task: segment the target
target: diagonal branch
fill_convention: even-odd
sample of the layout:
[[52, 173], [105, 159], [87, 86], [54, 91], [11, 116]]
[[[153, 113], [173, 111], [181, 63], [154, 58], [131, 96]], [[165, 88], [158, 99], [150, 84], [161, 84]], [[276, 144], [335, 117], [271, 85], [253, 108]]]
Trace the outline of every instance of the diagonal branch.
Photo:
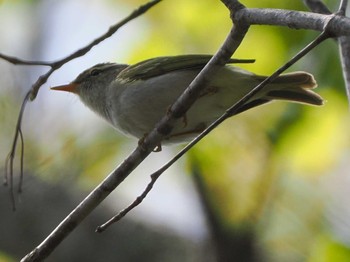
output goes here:
[[[348, 36], [342, 36], [337, 39], [338, 41], [340, 55], [343, 74], [345, 84], [346, 88], [346, 91], [349, 102], [350, 102], [350, 37]], [[330, 10], [324, 5], [324, 3], [319, 0], [305, 0], [306, 5], [314, 12], [325, 14], [330, 14]], [[341, 16], [345, 16], [345, 12], [347, 5], [347, 1], [342, 0], [338, 11], [338, 15]]]
[[[337, 16], [336, 19], [331, 19], [335, 16], [294, 11], [274, 9], [253, 9], [244, 8], [244, 6], [237, 1], [229, 0], [221, 0], [230, 10], [234, 20], [239, 19], [249, 24], [258, 24], [287, 26], [292, 28], [301, 29], [310, 29], [320, 31], [322, 31], [325, 25], [328, 24], [328, 30], [335, 35], [350, 35], [350, 19], [342, 16]], [[137, 9], [124, 19], [117, 24], [113, 26], [104, 34], [93, 41], [88, 45], [78, 50], [72, 54], [60, 60], [51, 63], [38, 61], [26, 61], [3, 55], [2, 59], [10, 58], [6, 61], [18, 63], [17, 62], [47, 65], [50, 64], [51, 68], [47, 73], [39, 77], [37, 81], [28, 92], [30, 95], [25, 98], [22, 104], [22, 107], [26, 105], [28, 99], [34, 100], [40, 88], [48, 79], [54, 71], [58, 69], [66, 63], [85, 54], [95, 46], [116, 32], [117, 30], [128, 22], [144, 13], [150, 8], [162, 0], [153, 0], [142, 6]], [[18, 134], [16, 134], [12, 149], [17, 145]], [[10, 152], [11, 157], [14, 157], [13, 152]], [[16, 128], [15, 132], [18, 133], [19, 129]], [[330, 19], [333, 23], [327, 23]], [[22, 115], [18, 118], [22, 121]], [[21, 127], [21, 121], [20, 121], [18, 127]]]
[[46, 257], [55, 249], [66, 236], [77, 227], [84, 218], [93, 211], [125, 178], [142, 162], [171, 130], [174, 124], [186, 111], [200, 94], [201, 90], [204, 89], [209, 80], [209, 75], [215, 74], [218, 65], [224, 65], [229, 60], [233, 53], [238, 47], [243, 39], [249, 27], [246, 23], [236, 23], [235, 27], [233, 28], [222, 46], [205, 67], [193, 81], [183, 94], [179, 98], [170, 109], [168, 114], [164, 117], [156, 127], [132, 153], [128, 158], [124, 160], [122, 164], [115, 170], [82, 201], [77, 208], [72, 211], [40, 245], [35, 248], [32, 252], [22, 259], [22, 261], [37, 261]]
[[[301, 28], [322, 31], [326, 28], [327, 32], [323, 33], [323, 37], [327, 37], [329, 32], [335, 35], [343, 35], [350, 34], [350, 19], [344, 17], [329, 15], [313, 14], [302, 12], [267, 9], [247, 9], [237, 1], [222, 0], [230, 10], [235, 25], [222, 46], [201, 72], [173, 105], [169, 111], [149, 134], [132, 153], [128, 158], [127, 158], [99, 185], [64, 219], [40, 245], [35, 248], [32, 252], [22, 259], [22, 261], [37, 261], [42, 260], [48, 256], [81, 222], [86, 217], [147, 157], [160, 142], [163, 137], [170, 133], [174, 125], [183, 115], [199, 95], [201, 90], [206, 86], [210, 77], [216, 73], [217, 66], [224, 65], [232, 55], [235, 50], [237, 49], [251, 24], [259, 24], [280, 25], [295, 28]], [[90, 50], [92, 46], [88, 49], [81, 49], [76, 52], [78, 56], [82, 55]], [[34, 99], [40, 87], [31, 89], [32, 98]], [[239, 107], [241, 102], [250, 97], [251, 93], [235, 106]], [[234, 108], [227, 111], [230, 115], [238, 108]], [[90, 43], [95, 45], [103, 40], [99, 41]], [[58, 68], [64, 64], [57, 63]]]
[[[345, 85], [346, 93], [347, 94], [349, 103], [350, 103], [350, 37], [348, 36], [342, 36], [338, 38], [337, 37], [338, 42], [340, 57]], [[305, 0], [305, 4], [314, 12], [325, 14], [329, 14], [330, 10], [328, 9], [324, 3], [319, 0]], [[342, 0], [339, 6], [338, 13], [336, 13], [340, 16], [345, 16], [345, 12], [347, 5], [348, 1]]]
[[250, 99], [268, 84], [272, 82], [283, 72], [298, 61], [313, 49], [331, 36], [325, 30], [314, 40], [299, 52], [295, 56], [282, 66], [275, 71], [272, 75], [267, 78], [258, 85], [250, 92], [231, 107], [227, 109], [225, 113], [215, 121], [207, 128], [187, 145], [168, 162], [158, 170], [150, 175], [151, 180], [141, 195], [136, 198], [131, 204], [109, 220], [101, 226], [97, 227], [96, 232], [100, 233], [107, 229], [112, 224], [121, 220], [124, 216], [141, 203], [152, 189], [159, 177], [179, 159], [184, 155], [194, 146], [208, 134], [217, 127], [228, 118], [236, 114], [241, 107]]

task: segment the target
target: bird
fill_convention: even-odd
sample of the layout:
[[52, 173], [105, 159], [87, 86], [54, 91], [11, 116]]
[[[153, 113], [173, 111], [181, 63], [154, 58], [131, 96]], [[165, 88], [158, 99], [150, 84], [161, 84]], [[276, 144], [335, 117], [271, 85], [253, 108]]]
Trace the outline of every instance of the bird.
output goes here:
[[[142, 139], [154, 128], [156, 124], [168, 111], [170, 107], [189, 85], [192, 81], [210, 60], [212, 55], [189, 55], [167, 56], [152, 58], [132, 65], [115, 63], [99, 63], [84, 71], [74, 80], [68, 84], [52, 87], [52, 90], [71, 92], [79, 96], [81, 101], [89, 108], [103, 118], [115, 128], [124, 134]], [[162, 140], [161, 145], [175, 144], [188, 142], [200, 133], [232, 106], [266, 78], [243, 69], [232, 65], [234, 63], [251, 63], [255, 60], [230, 59], [226, 65], [217, 68], [215, 75], [210, 79], [206, 87], [201, 92], [198, 98], [183, 117], [182, 121], [177, 121], [170, 133]], [[259, 106], [275, 100], [282, 100], [313, 105], [322, 105], [324, 102], [323, 98], [312, 90], [317, 84], [314, 78], [310, 73], [301, 71], [279, 75], [273, 82], [266, 85], [237, 110], [236, 114], [243, 112], [251, 108]]]

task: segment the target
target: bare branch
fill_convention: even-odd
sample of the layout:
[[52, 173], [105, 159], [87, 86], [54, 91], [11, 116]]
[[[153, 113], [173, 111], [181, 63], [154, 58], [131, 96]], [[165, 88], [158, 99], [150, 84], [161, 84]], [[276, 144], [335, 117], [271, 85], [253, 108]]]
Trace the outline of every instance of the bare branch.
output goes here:
[[[350, 35], [350, 19], [342, 16], [338, 16], [334, 19], [334, 15], [326, 15], [307, 12], [291, 11], [287, 10], [271, 9], [262, 9], [248, 8], [242, 10], [241, 14], [248, 23], [252, 25], [271, 25], [286, 26], [295, 29], [309, 29], [318, 31], [322, 32], [327, 24], [327, 30], [335, 36]], [[329, 19], [331, 21], [329, 24]]]
[[[107, 32], [102, 35], [91, 42], [91, 43], [60, 60], [56, 61], [51, 64], [53, 69], [57, 70], [63, 65], [74, 59], [82, 56], [89, 52], [93, 47], [97, 45], [111, 36], [116, 32], [123, 26], [132, 20], [138, 17], [143, 14], [155, 5], [163, 0], [153, 0], [141, 6], [135, 10], [128, 16], [116, 24], [110, 27]], [[34, 100], [42, 84], [40, 85], [33, 85], [31, 92], [30, 100]]]
[[344, 79], [345, 81], [346, 88], [348, 100], [350, 103], [350, 37], [340, 37], [339, 40], [339, 45], [341, 57], [341, 61]]
[[279, 75], [290, 67], [303, 57], [313, 49], [329, 37], [328, 33], [324, 32], [304, 48], [295, 56], [285, 64], [275, 71], [272, 75], [267, 78], [257, 86], [250, 92], [230, 108], [219, 118], [214, 122], [180, 151], [180, 152], [161, 168], [152, 174], [151, 175], [151, 180], [141, 195], [136, 198], [130, 205], [121, 211], [115, 216], [102, 225], [96, 228], [96, 232], [100, 233], [107, 229], [111, 225], [116, 222], [120, 220], [128, 213], [142, 202], [151, 190], [159, 177], [170, 167], [179, 159], [208, 134], [228, 118], [236, 114], [239, 109], [251, 98], [269, 83], [273, 82]]
[[184, 154], [188, 151], [181, 150], [179, 154], [178, 154], [165, 165], [160, 169], [154, 173], [150, 175], [151, 179], [151, 180], [145, 189], [140, 196], [137, 197], [134, 202], [133, 202], [128, 206], [110, 219], [108, 221], [101, 225], [96, 228], [95, 232], [100, 233], [101, 233], [107, 229], [108, 227], [117, 222], [127, 215], [129, 212], [140, 204], [141, 204], [153, 187], [158, 178]]
[[[343, 36], [338, 39], [339, 46], [341, 57], [341, 61], [343, 74], [345, 82], [348, 100], [350, 104], [350, 37], [348, 36]], [[345, 16], [348, 2], [347, 0], [341, 0], [340, 6], [338, 12], [339, 15]]]
[[200, 95], [201, 90], [205, 88], [209, 80], [209, 74], [214, 74], [217, 70], [217, 65], [224, 65], [230, 58], [241, 42], [247, 31], [249, 26], [244, 23], [237, 23], [226, 39], [223, 45], [180, 97], [173, 105], [166, 116], [165, 115], [157, 126], [119, 167], [115, 170], [98, 186], [82, 201], [76, 209], [74, 209], [46, 239], [28, 255], [21, 260], [24, 261], [38, 261], [39, 258], [43, 259], [49, 255], [71, 231], [77, 227], [83, 219], [109, 195], [152, 151], [160, 142], [162, 138], [168, 134], [177, 119], [181, 117], [194, 102], [196, 98]]
[[338, 10], [338, 14], [343, 15], [345, 15], [348, 2], [348, 0], [341, 0], [341, 2]]
[[52, 66], [52, 64], [51, 62], [39, 61], [32, 61], [20, 59], [12, 56], [10, 56], [0, 53], [0, 58], [11, 63], [15, 65], [27, 65], [34, 66], [32, 65], [43, 66]]
[[[344, 80], [346, 88], [347, 96], [350, 103], [350, 37], [348, 36], [338, 37], [338, 43], [340, 52], [341, 62]], [[314, 12], [328, 14], [330, 13], [330, 11], [324, 4], [324, 3], [318, 0], [306, 0], [305, 2], [310, 9]], [[338, 13], [338, 15], [345, 15], [346, 5], [347, 5], [347, 1], [341, 1]]]
[[23, 179], [24, 173], [23, 174], [24, 160], [24, 140], [23, 133], [21, 128], [19, 128], [19, 132], [21, 143], [20, 163], [20, 177], [18, 185], [18, 189], [17, 192], [20, 193], [22, 192]]
[[[50, 66], [56, 70], [60, 68], [61, 66], [74, 59], [82, 56], [89, 52], [92, 48], [111, 36], [123, 26], [132, 20], [143, 14], [147, 11], [152, 7], [163, 0], [153, 0], [141, 6], [135, 10], [128, 16], [116, 24], [110, 27], [107, 32], [102, 35], [94, 40], [89, 44], [66, 57], [59, 60], [53, 62], [39, 61], [30, 61], [21, 59], [3, 54], [0, 53], [0, 58], [13, 64], [18, 65], [33, 65]], [[37, 84], [32, 87], [30, 100], [34, 100], [37, 94], [37, 93], [41, 86]]]
[[235, 14], [236, 13], [241, 9], [246, 8], [245, 6], [238, 1], [236, 0], [221, 0], [221, 1], [228, 9], [229, 11], [230, 9], [231, 15], [232, 20]]
[[[226, 39], [223, 45], [180, 97], [172, 106], [169, 111], [149, 134], [129, 156], [99, 185], [58, 225], [46, 239], [29, 254], [21, 260], [24, 261], [37, 261], [42, 260], [48, 256], [80, 223], [85, 218], [146, 158], [165, 136], [169, 134], [177, 121], [181, 118], [194, 102], [199, 95], [202, 89], [204, 89], [212, 76], [216, 73], [218, 67], [225, 64], [240, 44], [251, 24], [262, 24], [287, 26], [293, 28], [300, 28], [317, 30], [324, 32], [319, 37], [298, 56], [292, 60], [270, 77], [264, 81], [225, 113], [221, 118], [216, 121], [217, 125], [236, 112], [238, 108], [275, 77], [297, 60], [303, 55], [331, 35], [343, 35], [350, 34], [350, 19], [339, 16], [318, 14], [302, 12], [267, 9], [247, 9], [237, 1], [221, 0], [231, 10], [231, 15], [235, 25]], [[38, 86], [33, 85], [30, 95], [32, 100], [35, 98], [40, 87], [44, 83], [54, 70], [59, 68], [65, 63], [75, 58], [83, 55], [96, 45], [115, 32], [115, 26], [112, 26], [106, 34], [95, 40], [87, 46], [79, 50], [66, 58], [54, 63], [53, 67], [48, 73], [38, 80]], [[119, 23], [120, 27], [133, 18], [128, 18]], [[203, 137], [199, 137], [191, 146], [198, 142]], [[153, 4], [161, 1], [151, 1], [152, 6]], [[212, 131], [208, 130], [203, 136]], [[16, 131], [20, 133], [20, 126]], [[151, 189], [153, 185], [151, 180], [150, 185]]]
[[16, 126], [16, 130], [15, 135], [13, 141], [12, 147], [6, 159], [5, 166], [5, 177], [4, 184], [7, 185], [8, 183], [8, 178], [10, 181], [10, 191], [13, 209], [14, 211], [15, 209], [15, 201], [13, 187], [13, 166], [16, 153], [16, 149], [19, 136], [21, 140], [21, 146], [20, 171], [21, 169], [20, 177], [19, 190], [18, 188], [19, 193], [21, 191], [21, 187], [23, 176], [23, 170], [24, 144], [23, 135], [21, 129], [21, 125], [24, 112], [27, 101], [28, 103], [30, 92], [28, 92], [25, 97], [22, 104]]

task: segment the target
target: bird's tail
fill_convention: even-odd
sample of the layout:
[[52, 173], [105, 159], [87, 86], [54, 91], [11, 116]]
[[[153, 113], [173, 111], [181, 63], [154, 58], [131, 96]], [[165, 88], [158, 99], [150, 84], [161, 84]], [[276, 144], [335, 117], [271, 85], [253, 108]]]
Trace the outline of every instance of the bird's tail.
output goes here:
[[[294, 72], [282, 75], [281, 75], [275, 79], [272, 83], [263, 88], [266, 90], [261, 92], [265, 95], [260, 98], [247, 103], [237, 110], [236, 114], [245, 111], [249, 109], [269, 102], [273, 100], [283, 100], [314, 105], [323, 105], [324, 101], [323, 98], [312, 90], [317, 87], [316, 81], [312, 75], [308, 73], [304, 72]], [[258, 83], [261, 82], [267, 78], [266, 76], [255, 76]]]
[[[270, 84], [266, 88], [265, 98], [269, 100], [287, 100], [302, 103], [314, 105], [322, 105], [324, 101], [322, 97], [313, 91], [311, 90], [317, 87], [317, 84], [314, 78], [311, 74], [304, 72], [292, 72], [294, 73], [285, 74], [278, 77]], [[266, 77], [257, 76], [258, 80], [263, 81]]]

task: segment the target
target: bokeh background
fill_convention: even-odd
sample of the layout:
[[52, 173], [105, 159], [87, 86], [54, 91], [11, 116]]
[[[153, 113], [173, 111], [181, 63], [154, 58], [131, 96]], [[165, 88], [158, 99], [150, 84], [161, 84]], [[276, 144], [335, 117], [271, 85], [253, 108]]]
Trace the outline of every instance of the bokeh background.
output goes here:
[[[182, 147], [178, 146], [166, 148], [160, 153], [154, 153], [76, 230], [64, 242], [46, 261], [280, 261], [335, 262], [350, 261], [350, 139], [349, 112], [336, 41], [329, 40], [318, 47], [289, 70], [306, 70], [315, 75], [319, 85], [318, 91], [327, 101], [323, 107], [315, 107], [277, 102], [246, 112], [227, 121], [215, 130], [161, 177], [144, 203], [104, 234], [94, 234], [94, 228], [135, 199], [149, 182], [149, 175], [174, 155]], [[24, 192], [18, 199], [17, 212], [12, 212], [8, 188], [0, 187], [0, 262], [17, 261], [43, 240], [62, 219], [110, 172], [133, 150], [138, 141], [121, 135], [91, 112], [74, 95], [50, 91], [49, 87], [70, 82], [83, 70], [97, 63], [108, 61], [130, 63], [157, 56], [199, 53], [212, 54], [219, 48], [231, 27], [227, 9], [217, 0], [170, 0], [162, 2], [146, 14], [131, 22], [86, 55], [67, 64], [54, 74], [42, 88], [36, 100], [28, 105], [24, 116], [23, 127], [25, 142], [25, 171]], [[97, 37], [144, 2], [140, 0], [119, 1], [115, 0], [44, 0], [1, 0], [0, 5], [0, 52], [25, 59], [51, 61], [68, 55]], [[315, 37], [317, 32], [267, 26], [252, 26], [235, 56], [239, 58], [256, 58], [256, 63], [243, 67], [259, 74], [270, 74]], [[20, 104], [30, 85], [48, 69], [40, 66], [15, 66], [0, 59], [0, 157], [2, 170], [11, 145]], [[246, 0], [241, 2], [249, 7], [264, 7], [307, 10], [301, 1]], [[335, 10], [339, 1], [328, 0], [329, 9]], [[18, 157], [14, 173], [19, 173]]]

